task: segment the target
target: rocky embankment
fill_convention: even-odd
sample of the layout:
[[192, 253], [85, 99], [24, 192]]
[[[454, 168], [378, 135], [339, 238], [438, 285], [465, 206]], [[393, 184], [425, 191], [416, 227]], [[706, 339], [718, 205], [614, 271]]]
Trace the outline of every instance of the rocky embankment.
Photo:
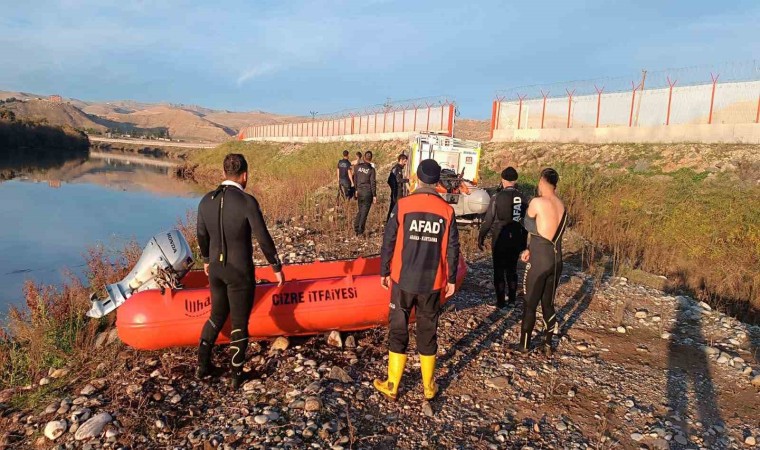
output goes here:
[[[397, 403], [390, 403], [372, 389], [372, 378], [384, 376], [387, 362], [386, 330], [253, 343], [249, 348], [247, 368], [252, 377], [238, 394], [229, 390], [227, 375], [206, 382], [194, 378], [194, 348], [142, 353], [123, 346], [114, 331], [106, 331], [96, 339], [91, 365], [53, 370], [33, 386], [0, 392], [0, 446], [7, 448], [107, 449], [168, 448], [346, 449], [437, 448], [673, 448], [751, 448], [760, 438], [760, 365], [757, 358], [760, 328], [742, 323], [688, 297], [673, 295], [617, 277], [588, 275], [579, 269], [579, 257], [569, 252], [556, 302], [562, 332], [554, 358], [547, 358], [537, 351], [525, 356], [510, 348], [518, 339], [522, 300], [512, 309], [498, 310], [488, 304], [493, 297], [489, 259], [470, 253], [469, 274], [460, 292], [447, 303], [440, 319], [438, 380], [442, 393], [430, 403], [423, 401], [418, 358], [411, 353]], [[307, 227], [285, 222], [271, 228], [284, 259], [292, 262], [377, 252], [380, 232], [374, 229], [366, 240], [335, 238], [329, 242]], [[227, 365], [226, 348], [217, 348], [215, 361]]]
[[760, 183], [760, 153], [757, 145], [739, 144], [714, 144], [692, 143], [668, 144], [639, 144], [519, 143], [484, 143], [486, 165], [500, 167], [507, 165], [538, 167], [556, 163], [589, 165], [601, 169], [626, 169], [638, 173], [672, 172], [683, 169], [714, 174], [726, 172], [735, 174], [742, 180]]

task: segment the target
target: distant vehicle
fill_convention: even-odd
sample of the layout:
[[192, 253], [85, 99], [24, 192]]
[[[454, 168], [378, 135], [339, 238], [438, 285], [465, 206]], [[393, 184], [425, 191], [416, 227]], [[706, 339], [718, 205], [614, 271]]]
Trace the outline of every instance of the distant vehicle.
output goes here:
[[436, 160], [442, 167], [441, 181], [437, 189], [442, 197], [453, 207], [459, 223], [479, 223], [485, 214], [491, 197], [485, 189], [478, 187], [480, 157], [481, 153], [481, 142], [453, 138], [448, 136], [429, 133], [425, 133], [415, 136], [411, 142], [410, 162], [406, 167], [406, 177], [410, 180], [408, 189], [413, 190], [417, 187], [417, 178], [412, 172], [422, 160], [430, 158]]

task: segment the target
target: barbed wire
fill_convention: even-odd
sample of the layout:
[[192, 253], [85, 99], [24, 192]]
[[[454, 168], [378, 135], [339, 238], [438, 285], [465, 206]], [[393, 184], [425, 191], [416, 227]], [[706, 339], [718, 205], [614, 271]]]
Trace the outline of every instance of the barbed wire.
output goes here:
[[388, 98], [385, 103], [356, 108], [351, 108], [329, 113], [317, 114], [313, 116], [313, 120], [332, 120], [383, 113], [421, 108], [447, 106], [455, 103], [451, 96], [442, 95], [393, 101]]
[[625, 76], [596, 78], [553, 83], [526, 85], [496, 91], [496, 101], [512, 101], [567, 97], [571, 95], [580, 96], [602, 93], [611, 93], [630, 92], [634, 90], [667, 88], [672, 85], [681, 87], [708, 84], [715, 82], [721, 83], [760, 80], [760, 60], [755, 59], [746, 61], [724, 63], [712, 65], [703, 65], [655, 70], [645, 70]]

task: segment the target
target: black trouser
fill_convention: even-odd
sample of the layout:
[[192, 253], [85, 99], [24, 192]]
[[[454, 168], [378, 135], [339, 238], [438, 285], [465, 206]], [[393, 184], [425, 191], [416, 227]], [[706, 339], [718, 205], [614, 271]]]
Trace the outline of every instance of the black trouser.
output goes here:
[[358, 208], [357, 214], [354, 223], [354, 229], [357, 234], [362, 234], [365, 230], [366, 221], [373, 202], [373, 197], [371, 191], [367, 190], [357, 190]]
[[396, 189], [391, 189], [390, 202], [388, 213], [386, 219], [386, 223], [390, 218], [390, 216], [397, 202], [398, 198], [398, 190]]
[[[211, 295], [211, 316], [204, 326], [201, 334], [202, 346], [204, 341], [210, 345], [214, 344], [229, 315], [231, 323], [230, 346], [233, 352], [231, 364], [235, 368], [241, 368], [244, 362], [248, 343], [248, 327], [249, 317], [253, 303], [255, 288], [255, 283], [252, 277], [248, 279], [236, 277], [229, 277], [229, 273], [237, 270], [213, 264], [210, 268], [209, 280]], [[254, 271], [250, 269], [251, 277]]]
[[557, 249], [548, 241], [540, 237], [533, 236], [530, 248], [530, 259], [527, 265], [523, 283], [525, 295], [520, 343], [525, 349], [529, 348], [532, 332], [535, 324], [537, 307], [541, 302], [543, 319], [546, 329], [548, 343], [556, 329], [557, 323], [554, 301], [556, 290], [559, 283], [562, 269], [562, 256], [561, 249]]
[[508, 297], [510, 303], [514, 302], [516, 298], [518, 280], [517, 271], [517, 265], [520, 253], [522, 249], [518, 246], [512, 245], [511, 242], [505, 239], [506, 243], [502, 243], [500, 238], [492, 242], [493, 273], [497, 304], [502, 305]]
[[437, 330], [440, 307], [440, 299], [441, 291], [425, 294], [415, 294], [404, 291], [394, 283], [392, 287], [389, 320], [389, 348], [391, 352], [405, 354], [408, 347], [409, 338], [408, 323], [412, 308], [415, 308], [416, 318], [416, 337], [418, 354], [426, 356], [435, 356], [437, 352]]
[[352, 199], [354, 194], [354, 189], [355, 188], [351, 187], [350, 183], [346, 182], [345, 183], [341, 182], [339, 185], [339, 188], [338, 197], [343, 199], [348, 200]]

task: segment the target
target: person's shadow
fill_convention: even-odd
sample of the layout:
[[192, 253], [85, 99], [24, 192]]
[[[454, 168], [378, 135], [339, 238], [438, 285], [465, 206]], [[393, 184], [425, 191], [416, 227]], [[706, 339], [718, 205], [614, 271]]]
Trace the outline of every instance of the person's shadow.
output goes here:
[[[672, 329], [668, 349], [667, 401], [674, 421], [679, 422], [684, 432], [688, 437], [689, 429], [686, 419], [689, 408], [690, 397], [694, 399], [694, 407], [705, 431], [714, 425], [724, 426], [714, 386], [710, 372], [710, 363], [704, 348], [707, 344], [703, 334], [700, 308], [686, 298], [679, 297], [675, 324]], [[718, 442], [707, 442], [707, 446], [720, 446]], [[694, 395], [689, 395], [690, 389]]]

